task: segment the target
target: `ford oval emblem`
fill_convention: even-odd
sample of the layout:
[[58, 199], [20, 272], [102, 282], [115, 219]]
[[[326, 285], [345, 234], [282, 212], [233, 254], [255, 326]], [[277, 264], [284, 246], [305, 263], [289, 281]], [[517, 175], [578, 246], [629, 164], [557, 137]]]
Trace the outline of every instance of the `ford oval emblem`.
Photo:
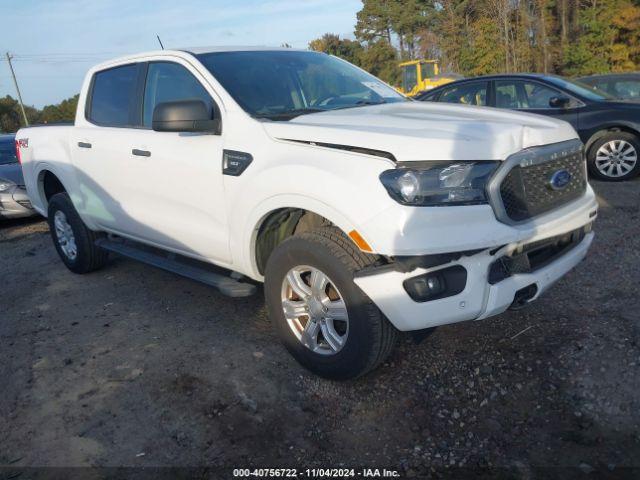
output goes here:
[[549, 184], [550, 188], [557, 191], [562, 190], [568, 186], [571, 180], [572, 176], [570, 172], [564, 169], [554, 172], [550, 178]]

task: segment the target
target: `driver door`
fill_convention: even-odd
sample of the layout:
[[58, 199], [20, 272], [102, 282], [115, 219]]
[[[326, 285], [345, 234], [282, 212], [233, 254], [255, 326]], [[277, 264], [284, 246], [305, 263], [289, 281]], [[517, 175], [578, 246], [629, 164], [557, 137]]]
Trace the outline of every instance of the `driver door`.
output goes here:
[[159, 132], [152, 130], [153, 111], [159, 103], [183, 100], [201, 100], [207, 105], [212, 115], [220, 115], [218, 106], [203, 84], [187, 66], [173, 61], [154, 61], [147, 64], [142, 110], [142, 125], [132, 137], [133, 143], [129, 146], [128, 169], [122, 172], [125, 177], [121, 182], [129, 184], [132, 190], [127, 207], [129, 215], [144, 227], [137, 231], [147, 242], [188, 255], [228, 263], [230, 259], [228, 229], [222, 172], [223, 142], [221, 135], [202, 133]]

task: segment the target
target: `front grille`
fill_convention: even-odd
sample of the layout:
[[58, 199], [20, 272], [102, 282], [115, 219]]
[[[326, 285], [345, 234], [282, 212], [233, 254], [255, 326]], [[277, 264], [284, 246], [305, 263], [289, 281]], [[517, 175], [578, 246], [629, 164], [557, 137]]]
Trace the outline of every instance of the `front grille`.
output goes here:
[[[517, 222], [529, 219], [565, 204], [579, 197], [585, 192], [587, 184], [584, 159], [581, 151], [571, 152], [543, 163], [535, 163], [528, 165], [516, 165], [506, 176], [500, 185], [500, 195], [506, 214], [512, 221]], [[563, 188], [556, 190], [552, 188], [551, 181], [553, 175], [562, 170], [567, 170], [571, 176], [569, 183]]]

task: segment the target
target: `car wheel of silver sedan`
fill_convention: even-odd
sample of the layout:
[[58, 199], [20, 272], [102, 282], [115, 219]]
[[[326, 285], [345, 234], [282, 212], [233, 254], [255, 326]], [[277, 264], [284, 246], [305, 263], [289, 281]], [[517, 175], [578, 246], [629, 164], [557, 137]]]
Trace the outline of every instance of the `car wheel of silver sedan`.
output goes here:
[[638, 154], [634, 146], [630, 143], [624, 140], [612, 140], [602, 145], [598, 150], [596, 154], [595, 164], [601, 174], [610, 177], [620, 177], [625, 175], [632, 171], [638, 160]]

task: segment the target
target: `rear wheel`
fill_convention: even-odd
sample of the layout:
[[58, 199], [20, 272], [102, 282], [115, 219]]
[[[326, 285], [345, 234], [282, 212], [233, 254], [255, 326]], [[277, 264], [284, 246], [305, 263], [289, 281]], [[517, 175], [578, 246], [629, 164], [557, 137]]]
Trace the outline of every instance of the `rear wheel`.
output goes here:
[[594, 142], [588, 153], [588, 164], [590, 172], [595, 178], [611, 181], [623, 181], [633, 177], [640, 173], [640, 140], [634, 135], [626, 132], [618, 131], [607, 133]]
[[57, 252], [67, 268], [75, 273], [86, 273], [102, 268], [108, 259], [108, 252], [96, 246], [95, 242], [102, 234], [90, 230], [86, 226], [75, 209], [67, 193], [55, 194], [49, 201], [48, 212], [48, 221], [52, 238]]
[[324, 227], [316, 230], [291, 237], [284, 241], [274, 250], [267, 263], [265, 278], [265, 294], [268, 310], [276, 331], [282, 342], [292, 355], [304, 366], [318, 375], [333, 379], [349, 379], [365, 374], [383, 362], [391, 351], [398, 332], [353, 281], [353, 274], [373, 262], [372, 256], [361, 253], [343, 233], [335, 227]]

